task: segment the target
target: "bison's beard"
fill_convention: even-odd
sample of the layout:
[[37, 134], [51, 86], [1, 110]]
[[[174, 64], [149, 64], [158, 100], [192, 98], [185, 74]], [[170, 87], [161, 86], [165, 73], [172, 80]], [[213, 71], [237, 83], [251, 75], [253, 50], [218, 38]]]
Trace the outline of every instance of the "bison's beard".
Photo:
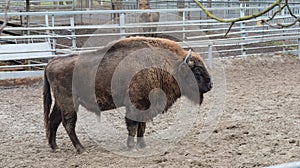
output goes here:
[[201, 105], [203, 101], [204, 95], [203, 97], [203, 93], [200, 93], [199, 105]]
[[[168, 99], [164, 91], [159, 88], [155, 88], [155, 89], [150, 90], [150, 92], [146, 91], [142, 92], [133, 92], [136, 94], [129, 94], [129, 96], [130, 100], [126, 99], [126, 108], [127, 112], [126, 117], [134, 121], [142, 122], [146, 122], [153, 119], [155, 117], [159, 114], [165, 113], [163, 112], [169, 108], [166, 108], [172, 104], [170, 101], [171, 96], [170, 95]], [[132, 89], [136, 87], [132, 87], [131, 89]]]
[[166, 106], [162, 104], [161, 105], [155, 104], [152, 105], [152, 107], [150, 107], [147, 109], [146, 110], [138, 109], [135, 106], [134, 104], [132, 109], [132, 107], [125, 107], [127, 108], [126, 113], [126, 118], [133, 120], [133, 121], [142, 122], [152, 121], [154, 117], [155, 117], [159, 114], [161, 114], [165, 111], [163, 106]]

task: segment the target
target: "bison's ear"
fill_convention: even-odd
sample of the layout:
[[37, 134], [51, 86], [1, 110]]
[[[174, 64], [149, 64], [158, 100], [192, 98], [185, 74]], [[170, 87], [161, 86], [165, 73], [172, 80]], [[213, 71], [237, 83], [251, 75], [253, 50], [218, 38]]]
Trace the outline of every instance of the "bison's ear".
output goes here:
[[190, 61], [191, 55], [191, 48], [188, 52], [188, 53], [185, 58], [184, 61], [186, 63], [190, 66], [194, 66], [194, 63], [191, 59]]

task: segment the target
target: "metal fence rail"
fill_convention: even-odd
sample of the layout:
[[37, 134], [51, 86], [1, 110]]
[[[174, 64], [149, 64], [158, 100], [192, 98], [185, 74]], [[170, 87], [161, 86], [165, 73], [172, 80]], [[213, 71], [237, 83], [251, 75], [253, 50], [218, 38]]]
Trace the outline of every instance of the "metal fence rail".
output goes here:
[[[46, 58], [50, 58], [54, 55], [63, 56], [75, 52], [95, 50], [97, 48], [105, 46], [109, 42], [120, 38], [139, 34], [150, 35], [151, 33], [147, 32], [143, 32], [143, 28], [157, 26], [157, 34], [175, 38], [182, 46], [187, 48], [192, 47], [205, 58], [212, 54], [216, 57], [239, 56], [261, 54], [262, 49], [264, 53], [285, 52], [293, 52], [297, 50], [297, 42], [300, 37], [299, 31], [300, 31], [299, 25], [284, 29], [275, 29], [264, 25], [260, 25], [258, 21], [263, 18], [269, 17], [268, 15], [255, 19], [235, 24], [230, 32], [228, 37], [224, 37], [225, 32], [228, 30], [229, 24], [216, 22], [215, 20], [208, 19], [199, 8], [185, 8], [183, 9], [162, 9], [140, 10], [102, 10], [80, 11], [27, 12], [8, 13], [9, 16], [16, 17], [30, 16], [30, 18], [39, 18], [44, 21], [29, 27], [6, 27], [5, 31], [22, 32], [24, 34], [17, 36], [0, 36], [0, 42], [4, 47], [6, 43], [22, 44], [27, 43], [47, 42], [51, 43], [51, 54]], [[248, 7], [240, 4], [240, 6], [235, 7], [209, 8], [212, 12], [221, 14], [226, 18], [237, 17], [244, 15], [246, 10], [260, 10], [264, 7]], [[45, 64], [45, 55], [39, 58], [34, 64], [28, 59], [24, 58], [26, 64], [21, 64], [0, 66], [0, 69], [12, 69], [24, 67], [34, 69], [37, 67], [42, 68]], [[139, 15], [144, 12], [160, 12], [160, 22], [143, 23], [139, 21]], [[281, 15], [275, 18], [274, 22], [287, 22], [291, 21], [291, 17], [284, 12]], [[83, 42], [92, 37], [92, 38], [98, 38], [97, 44], [88, 46]], [[117, 22], [109, 17], [114, 13], [117, 13], [121, 16]], [[55, 22], [62, 17], [69, 19], [63, 25], [59, 22]], [[294, 4], [291, 9], [299, 9], [300, 4]], [[299, 11], [295, 10], [295, 14], [299, 16]], [[84, 22], [78, 23], [78, 17]], [[6, 54], [0, 51], [0, 55]]]

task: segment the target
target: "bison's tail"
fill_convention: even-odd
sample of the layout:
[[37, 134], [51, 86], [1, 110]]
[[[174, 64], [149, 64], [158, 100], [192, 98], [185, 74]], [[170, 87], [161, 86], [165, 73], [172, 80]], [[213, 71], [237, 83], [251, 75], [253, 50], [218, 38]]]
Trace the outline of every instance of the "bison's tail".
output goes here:
[[46, 69], [45, 68], [44, 80], [43, 97], [44, 113], [44, 126], [46, 130], [46, 135], [48, 138], [49, 132], [49, 115], [51, 107], [52, 102], [50, 86], [46, 73]]

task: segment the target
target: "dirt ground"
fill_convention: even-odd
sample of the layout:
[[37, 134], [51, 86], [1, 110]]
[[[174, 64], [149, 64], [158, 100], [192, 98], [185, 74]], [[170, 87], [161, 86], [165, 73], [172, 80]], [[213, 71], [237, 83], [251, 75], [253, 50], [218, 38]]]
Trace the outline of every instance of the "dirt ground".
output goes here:
[[[80, 155], [76, 154], [74, 149], [64, 129], [60, 125], [57, 136], [57, 142], [60, 148], [53, 153], [47, 145], [43, 125], [42, 83], [31, 86], [4, 88], [0, 88], [0, 167], [201, 167], [205, 168], [214, 167], [261, 167], [300, 160], [300, 62], [295, 56], [275, 56], [273, 57], [253, 57], [224, 59], [220, 61], [224, 66], [224, 70], [226, 79], [225, 102], [224, 110], [219, 120], [212, 121], [217, 125], [206, 140], [199, 139], [200, 129], [203, 125], [203, 118], [195, 118], [195, 116], [188, 116], [195, 119], [189, 130], [185, 130], [186, 134], [177, 142], [172, 143], [164, 152], [146, 155], [142, 157], [130, 157], [118, 154], [106, 149], [92, 137], [87, 132], [83, 125], [78, 125], [77, 132], [80, 139], [87, 151]], [[147, 129], [146, 140], [150, 148], [154, 146], [149, 137], [156, 132], [164, 130], [168, 131], [168, 125], [161, 124], [172, 117], [171, 113], [180, 110], [175, 107], [165, 117], [159, 116], [163, 119], [155, 119], [153, 123], [149, 123], [149, 129]], [[199, 111], [200, 115], [209, 111], [211, 103], [216, 96], [210, 92], [205, 95], [205, 100]], [[125, 124], [124, 119], [111, 115], [106, 116], [118, 121], [114, 127], [123, 130], [122, 136], [126, 137]], [[122, 138], [121, 142], [124, 146], [126, 139]], [[147, 148], [143, 152], [147, 154]], [[79, 118], [79, 120], [87, 121]]]

